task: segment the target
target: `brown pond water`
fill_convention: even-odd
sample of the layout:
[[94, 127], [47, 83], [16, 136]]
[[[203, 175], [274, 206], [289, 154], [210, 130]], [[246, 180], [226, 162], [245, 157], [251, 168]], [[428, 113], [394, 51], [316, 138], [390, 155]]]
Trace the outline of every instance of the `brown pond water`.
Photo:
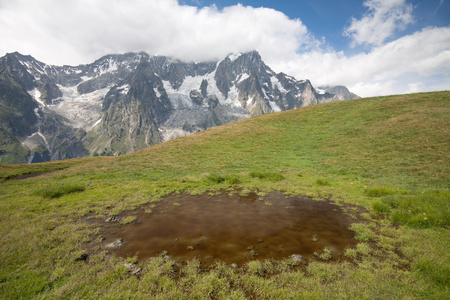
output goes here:
[[138, 217], [135, 223], [124, 225], [117, 223], [102, 223], [102, 235], [105, 239], [102, 244], [108, 244], [122, 237], [124, 244], [118, 249], [113, 251], [117, 256], [128, 257], [136, 256], [140, 259], [157, 256], [165, 251], [176, 260], [185, 261], [196, 258], [204, 265], [211, 265], [217, 261], [241, 265], [250, 260], [277, 259], [287, 258], [294, 254], [300, 254], [306, 259], [314, 257], [313, 253], [317, 251], [321, 253], [325, 247], [331, 250], [334, 259], [342, 258], [345, 248], [355, 246], [354, 233], [347, 229], [355, 220], [343, 212], [342, 208], [328, 201], [315, 201], [303, 196], [286, 197], [282, 192], [272, 192], [263, 197], [258, 197], [254, 192], [246, 196], [224, 194], [212, 196], [206, 195], [174, 195], [166, 197], [152, 209], [152, 214], [145, 213], [145, 208], [123, 214], [119, 216], [134, 215]]

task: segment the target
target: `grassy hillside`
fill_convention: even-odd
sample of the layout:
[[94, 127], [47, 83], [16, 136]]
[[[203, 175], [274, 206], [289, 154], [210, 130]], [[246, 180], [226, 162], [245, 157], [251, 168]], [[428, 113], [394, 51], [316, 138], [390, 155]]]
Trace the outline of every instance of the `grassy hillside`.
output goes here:
[[[203, 298], [356, 298], [395, 298], [442, 299], [448, 296], [450, 279], [450, 200], [449, 182], [450, 124], [450, 91], [353, 100], [333, 103], [266, 115], [214, 128], [195, 135], [160, 144], [134, 153], [118, 157], [100, 157], [62, 161], [31, 165], [0, 165], [0, 230], [2, 237], [0, 260], [0, 297], [5, 299], [22, 298]], [[97, 240], [102, 232], [86, 218], [103, 218], [150, 203], [157, 203], [165, 194], [185, 192], [196, 195], [205, 192], [216, 193], [223, 190], [237, 189], [244, 193], [255, 190], [261, 195], [274, 190], [309, 196], [317, 200], [330, 197], [333, 201], [363, 206], [368, 211], [351, 228], [356, 234], [357, 246], [346, 250], [347, 261], [329, 263], [320, 258], [298, 266], [290, 261], [254, 261], [236, 269], [220, 263], [211, 270], [203, 270], [196, 260], [185, 264], [161, 257], [135, 262], [143, 271], [138, 277], [131, 275], [123, 264], [126, 259], [107, 256], [103, 249], [93, 250], [88, 246]]]

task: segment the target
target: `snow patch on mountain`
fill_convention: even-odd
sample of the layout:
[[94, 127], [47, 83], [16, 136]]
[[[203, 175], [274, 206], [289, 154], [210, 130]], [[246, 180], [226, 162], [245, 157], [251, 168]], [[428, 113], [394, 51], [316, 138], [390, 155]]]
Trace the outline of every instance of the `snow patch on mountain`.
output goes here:
[[100, 119], [96, 121], [93, 125], [89, 127], [87, 131], [90, 131], [91, 130], [99, 124], [101, 124], [99, 123], [103, 120], [102, 119], [101, 117]]
[[121, 94], [125, 95], [128, 94], [129, 88], [130, 90], [130, 85], [126, 84], [122, 86], [117, 88], [119, 90], [121, 90], [120, 93]]
[[77, 86], [65, 87], [61, 85], [57, 85], [63, 94], [63, 96], [54, 100], [52, 105], [47, 106], [49, 109], [66, 118], [73, 121], [72, 126], [76, 128], [85, 128], [88, 130], [94, 127], [101, 116], [102, 110], [102, 102], [111, 87], [100, 89], [90, 93], [80, 95], [77, 90]]
[[219, 90], [216, 83], [215, 76], [215, 71], [202, 76], [186, 76], [181, 86], [177, 89], [173, 88], [169, 81], [163, 80], [163, 84], [170, 101], [172, 105], [175, 109], [191, 109], [195, 107], [192, 101], [189, 97], [190, 92], [193, 90], [200, 91], [201, 84], [204, 79], [208, 82], [207, 91], [207, 96], [216, 96], [222, 106], [223, 105], [240, 106], [238, 99], [238, 92], [237, 87], [233, 86], [228, 93], [228, 98], [225, 98], [223, 94]]
[[41, 97], [41, 93], [37, 88], [33, 88], [35, 89], [28, 91], [28, 94], [41, 106], [45, 106], [45, 104], [42, 100]]
[[86, 81], [93, 79], [93, 77], [86, 76], [82, 76], [80, 77], [83, 82]]
[[41, 132], [38, 131], [29, 136], [24, 140], [22, 141], [22, 145], [23, 145], [29, 148], [29, 149], [33, 149], [40, 145], [47, 147], [46, 148], [46, 149], [50, 149], [49, 144], [46, 138]]
[[161, 96], [161, 94], [157, 88], [153, 88], [154, 91], [157, 98], [160, 98]]
[[247, 73], [243, 73], [238, 79], [237, 83], [239, 83], [245, 80], [251, 76]]
[[[188, 95], [189, 95], [190, 90], [188, 90], [188, 84], [185, 85], [186, 81], [186, 79], [180, 87], [180, 88], [176, 90], [172, 87], [169, 81], [163, 81], [163, 85], [165, 89], [171, 103], [174, 109], [191, 109], [193, 108], [193, 104], [191, 100]], [[186, 95], [186, 93], [187, 89], [188, 91]], [[192, 81], [189, 83], [192, 84]]]
[[277, 104], [273, 101], [269, 101], [269, 105], [270, 105], [272, 110], [275, 112], [280, 112], [281, 110]]
[[207, 91], [208, 96], [213, 96], [215, 95], [219, 101], [220, 104], [224, 104], [226, 99], [225, 98], [225, 97], [220, 91], [217, 86], [217, 84], [215, 78], [216, 71], [215, 71], [208, 74], [205, 77], [206, 81], [207, 79], [208, 85]]
[[288, 93], [288, 91], [284, 88], [279, 80], [274, 76], [273, 75], [270, 79], [272, 84], [272, 88], [275, 89], [276, 86], [280, 92], [284, 93]]
[[228, 57], [232, 62], [239, 58], [242, 54], [243, 53], [234, 53], [229, 55], [228, 56]]
[[41, 117], [38, 112], [39, 110], [39, 108], [36, 108], [33, 110], [35, 114], [39, 119]]
[[226, 104], [231, 106], [232, 107], [241, 107], [241, 103], [240, 103], [238, 98], [239, 94], [239, 91], [235, 85], [233, 85], [230, 89], [228, 93], [228, 97], [225, 101]]
[[94, 70], [97, 74], [98, 72], [98, 77], [102, 76], [104, 74], [113, 72], [118, 70], [118, 66], [116, 61], [110, 58], [107, 60], [107, 64], [103, 65], [98, 68], [97, 68]]

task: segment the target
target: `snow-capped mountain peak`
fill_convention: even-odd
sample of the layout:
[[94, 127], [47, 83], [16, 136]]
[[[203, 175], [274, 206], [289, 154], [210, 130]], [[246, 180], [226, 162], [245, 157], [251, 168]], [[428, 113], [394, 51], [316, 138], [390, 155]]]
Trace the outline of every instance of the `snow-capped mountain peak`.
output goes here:
[[[13, 130], [9, 124], [16, 122], [13, 117], [1, 121], [2, 127], [20, 140], [30, 153], [28, 162], [46, 158], [56, 159], [89, 155], [116, 155], [129, 152], [180, 136], [189, 134], [215, 126], [265, 113], [281, 111], [341, 99], [327, 90], [314, 89], [308, 80], [298, 80], [283, 73], [275, 73], [265, 64], [257, 51], [250, 52], [230, 54], [220, 61], [186, 63], [166, 56], [151, 56], [144, 52], [107, 55], [90, 64], [75, 66], [51, 66], [19, 53], [8, 54], [0, 60], [0, 72], [7, 74], [0, 78], [2, 86], [10, 88], [14, 91], [0, 90], [7, 99], [11, 94], [24, 103], [22, 114], [29, 115], [27, 122]], [[35, 156], [36, 149], [29, 149], [36, 143], [40, 145], [40, 155]], [[33, 142], [27, 142], [32, 136]]]

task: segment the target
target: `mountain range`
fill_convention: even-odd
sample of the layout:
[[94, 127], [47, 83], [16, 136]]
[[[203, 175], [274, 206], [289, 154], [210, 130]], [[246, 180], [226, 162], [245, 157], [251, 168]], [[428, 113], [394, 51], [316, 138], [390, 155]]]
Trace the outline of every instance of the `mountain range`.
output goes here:
[[189, 63], [165, 56], [151, 56], [144, 52], [109, 55], [103, 57], [90, 64], [75, 66], [59, 66], [49, 65], [19, 53], [10, 53], [0, 58], [0, 163], [29, 163], [97, 155], [119, 155], [135, 151], [158, 143], [204, 130], [216, 126], [262, 114], [287, 110], [327, 102], [358, 98], [344, 86], [314, 88], [309, 80], [299, 80], [283, 73], [275, 73], [263, 61], [257, 50], [245, 53], [231, 54], [219, 61]]

